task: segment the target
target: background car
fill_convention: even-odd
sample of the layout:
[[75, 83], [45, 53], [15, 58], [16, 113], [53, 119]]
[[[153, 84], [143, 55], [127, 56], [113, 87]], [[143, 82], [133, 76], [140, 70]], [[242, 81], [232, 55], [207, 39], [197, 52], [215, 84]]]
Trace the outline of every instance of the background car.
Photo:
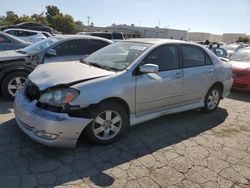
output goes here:
[[13, 28], [15, 29], [8, 29], [4, 30], [4, 32], [19, 38], [20, 39], [21, 39], [28, 42], [37, 42], [39, 41], [48, 38], [40, 31], [29, 30], [23, 29], [17, 29]]
[[250, 92], [250, 47], [248, 47], [239, 50], [233, 54], [230, 58], [231, 61], [229, 62], [232, 64], [233, 70], [233, 89], [241, 90]]
[[238, 50], [245, 47], [245, 46], [240, 44], [234, 43], [230, 44], [227, 44], [222, 46], [222, 48], [226, 50], [229, 56], [229, 57]]
[[31, 45], [31, 43], [27, 42], [24, 41], [18, 38], [13, 36], [6, 33], [0, 32], [0, 51], [10, 50], [14, 50], [26, 47], [27, 46]]
[[108, 39], [114, 41], [120, 40], [124, 40], [125, 39], [122, 33], [120, 32], [78, 32], [80, 33], [76, 33], [82, 35], [87, 35], [100, 37]]
[[226, 50], [223, 48], [215, 46], [212, 47], [208, 49], [210, 50], [217, 56], [221, 58], [228, 58], [229, 56]]
[[138, 39], [114, 43], [99, 50], [87, 57], [81, 62], [73, 62], [52, 63], [40, 66], [31, 73], [25, 87], [16, 95], [14, 108], [17, 124], [29, 137], [38, 142], [49, 146], [66, 147], [75, 147], [79, 137], [82, 133], [91, 141], [98, 144], [108, 144], [114, 142], [126, 131], [129, 126], [144, 122], [164, 115], [199, 108], [207, 112], [212, 112], [217, 109], [221, 99], [229, 94], [232, 84], [232, 72], [230, 63], [223, 63], [211, 51], [198, 45], [182, 41], [161, 39]]
[[112, 43], [112, 41], [105, 39], [97, 37], [88, 36], [72, 35], [60, 35], [62, 36], [51, 37], [41, 41], [33, 44], [27, 47], [20, 50], [14, 51], [7, 51], [0, 53], [0, 82], [1, 90], [3, 94], [6, 98], [13, 99], [15, 94], [18, 89], [22, 87], [29, 73], [38, 65], [44, 63], [55, 62], [70, 61], [77, 60], [81, 59], [105, 46], [106, 46]]
[[43, 31], [47, 32], [51, 34], [53, 34], [53, 29], [45, 25], [31, 22], [23, 22], [15, 25], [5, 26], [1, 27], [1, 30], [3, 30], [11, 28], [15, 28], [26, 29], [30, 30]]

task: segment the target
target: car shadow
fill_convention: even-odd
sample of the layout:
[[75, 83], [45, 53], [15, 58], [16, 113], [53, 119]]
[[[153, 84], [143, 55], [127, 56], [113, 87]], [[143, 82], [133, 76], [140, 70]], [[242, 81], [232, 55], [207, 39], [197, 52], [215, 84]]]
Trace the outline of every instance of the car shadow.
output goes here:
[[37, 179], [44, 178], [49, 186], [59, 185], [76, 181], [80, 179], [88, 179], [97, 186], [103, 187], [112, 185], [115, 181], [115, 177], [106, 173], [105, 171], [117, 166], [124, 165], [131, 161], [159, 150], [173, 145], [200, 134], [217, 126], [224, 122], [228, 114], [225, 109], [219, 108], [214, 113], [206, 114], [198, 110], [189, 111], [172, 115], [168, 115], [157, 119], [146, 122], [130, 128], [127, 133], [119, 140], [113, 144], [101, 146], [91, 144], [87, 142], [82, 137], [76, 149], [64, 149], [47, 147], [37, 143], [28, 138], [16, 125], [15, 120], [13, 119], [0, 125], [0, 182], [8, 183], [15, 187], [13, 179], [8, 179], [9, 177], [22, 179], [22, 181], [33, 183], [35, 187], [38, 184]]
[[4, 99], [0, 94], [0, 115], [4, 114], [8, 114], [12, 113], [13, 105], [13, 101], [8, 100]]
[[230, 94], [227, 98], [240, 101], [246, 102], [250, 102], [250, 93], [242, 91], [232, 90], [231, 90]]

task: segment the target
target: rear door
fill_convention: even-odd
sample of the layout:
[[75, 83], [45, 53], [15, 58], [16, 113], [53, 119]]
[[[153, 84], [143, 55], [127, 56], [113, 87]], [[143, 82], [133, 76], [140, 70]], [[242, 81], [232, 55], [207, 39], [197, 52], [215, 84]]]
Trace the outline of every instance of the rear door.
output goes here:
[[182, 58], [183, 70], [184, 72], [183, 101], [188, 103], [197, 102], [202, 99], [207, 91], [209, 86], [211, 85], [212, 79], [214, 72], [214, 67], [210, 58], [205, 51], [201, 48], [197, 46], [193, 45], [188, 45], [184, 44], [186, 45], [181, 45]]
[[84, 39], [75, 39], [71, 40], [63, 42], [54, 48], [54, 50], [56, 50], [57, 55], [55, 56], [45, 57], [44, 59], [44, 63], [57, 62], [68, 61], [72, 61], [79, 60], [85, 57], [86, 52], [85, 50], [86, 40]]
[[145, 58], [140, 66], [144, 64], [155, 64], [159, 66], [159, 72], [155, 73], [141, 74], [137, 75], [136, 84], [136, 114], [141, 115], [147, 113], [155, 112], [160, 111], [164, 109], [173, 108], [177, 106], [182, 102], [183, 78], [183, 72], [180, 66], [179, 62], [178, 49], [177, 45], [168, 44], [158, 47], [154, 50]]

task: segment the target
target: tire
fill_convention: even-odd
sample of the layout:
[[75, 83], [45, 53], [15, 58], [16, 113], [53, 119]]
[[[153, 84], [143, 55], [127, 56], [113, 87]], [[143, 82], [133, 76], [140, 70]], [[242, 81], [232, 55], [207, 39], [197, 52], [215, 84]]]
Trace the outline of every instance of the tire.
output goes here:
[[205, 112], [210, 113], [216, 110], [217, 109], [220, 102], [221, 97], [222, 93], [221, 88], [217, 86], [214, 86], [210, 88], [205, 97], [204, 104], [205, 104], [204, 109]]
[[87, 138], [87, 139], [96, 144], [100, 144], [101, 145], [113, 143], [115, 141], [125, 132], [128, 127], [129, 123], [129, 119], [127, 114], [125, 110], [122, 106], [115, 102], [108, 102], [110, 103], [105, 102], [98, 105], [92, 110], [91, 111], [91, 116], [92, 116], [94, 120], [88, 125], [84, 131]]
[[16, 91], [22, 87], [23, 87], [24, 83], [28, 76], [28, 73], [21, 71], [15, 71], [17, 72], [13, 72], [6, 75], [3, 80], [1, 86], [1, 90], [4, 97], [8, 99], [13, 100], [15, 96]]

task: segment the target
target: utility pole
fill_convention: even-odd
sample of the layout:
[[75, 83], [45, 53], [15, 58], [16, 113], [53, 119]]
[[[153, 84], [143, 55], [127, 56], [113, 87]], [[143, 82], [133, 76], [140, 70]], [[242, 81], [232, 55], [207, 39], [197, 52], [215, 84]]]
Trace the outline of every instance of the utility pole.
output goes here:
[[90, 20], [91, 17], [89, 16], [87, 16], [87, 26], [89, 26]]

